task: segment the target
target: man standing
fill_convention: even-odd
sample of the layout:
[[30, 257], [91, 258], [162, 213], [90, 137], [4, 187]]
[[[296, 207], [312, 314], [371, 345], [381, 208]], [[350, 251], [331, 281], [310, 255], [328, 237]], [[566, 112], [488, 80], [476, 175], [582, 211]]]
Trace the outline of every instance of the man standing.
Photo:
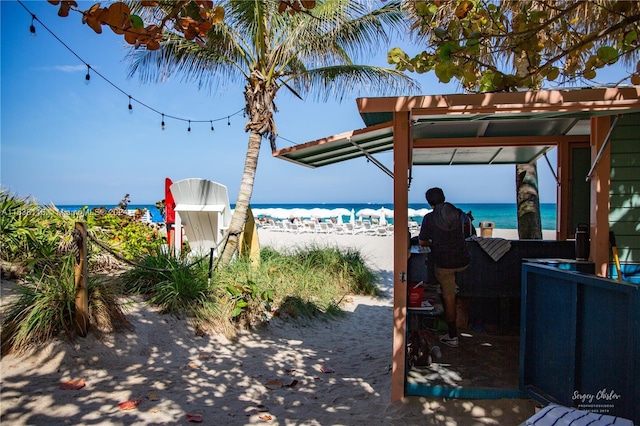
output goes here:
[[441, 188], [434, 187], [429, 189], [425, 194], [427, 202], [432, 206], [433, 210], [424, 216], [419, 235], [419, 245], [430, 247], [430, 264], [434, 264], [434, 271], [436, 279], [441, 284], [445, 313], [445, 318], [448, 328], [448, 333], [439, 337], [440, 342], [452, 347], [459, 347], [459, 342], [456, 321], [456, 283], [455, 279], [456, 273], [464, 270], [470, 265], [470, 257], [463, 234], [460, 210], [452, 204], [445, 202], [445, 196]]

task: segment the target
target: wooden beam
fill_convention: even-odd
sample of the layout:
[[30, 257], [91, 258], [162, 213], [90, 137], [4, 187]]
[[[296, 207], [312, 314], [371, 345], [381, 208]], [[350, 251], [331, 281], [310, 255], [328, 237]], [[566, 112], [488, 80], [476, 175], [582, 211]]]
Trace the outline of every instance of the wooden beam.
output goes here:
[[[394, 286], [393, 293], [394, 297], [393, 318], [393, 348], [391, 401], [397, 401], [404, 397], [405, 381], [406, 340], [407, 290], [407, 279], [409, 247], [408, 218], [406, 214], [396, 214], [394, 218], [394, 267], [393, 278]], [[394, 126], [394, 211], [399, 212], [406, 212], [408, 208], [408, 186], [409, 170], [411, 166], [410, 159], [410, 134], [409, 113], [395, 113], [393, 122]]]
[[570, 238], [570, 220], [569, 213], [571, 188], [570, 190], [571, 178], [571, 144], [559, 144], [557, 152], [557, 165], [559, 184], [557, 188], [556, 197], [556, 240], [564, 241]]
[[[590, 258], [595, 264], [595, 274], [606, 278], [608, 273], [609, 259], [609, 217], [610, 171], [610, 148], [606, 147], [603, 152], [591, 178], [591, 195], [590, 228]], [[593, 163], [605, 142], [611, 126], [611, 116], [591, 118], [591, 159]]]
[[585, 112], [640, 109], [640, 86], [620, 88], [607, 88], [583, 90], [574, 89], [570, 90], [548, 90], [500, 93], [464, 94], [394, 97], [368, 98], [360, 98], [356, 100], [359, 112], [364, 113], [411, 111], [413, 115], [450, 115], [493, 114], [497, 113], [510, 114], [553, 112]]
[[75, 311], [74, 315], [76, 330], [79, 335], [83, 337], [87, 335], [89, 323], [89, 302], [87, 282], [87, 230], [85, 222], [75, 222], [76, 240], [78, 252], [76, 255], [74, 271], [75, 277]]
[[589, 135], [576, 135], [574, 136], [519, 136], [497, 137], [432, 138], [417, 138], [413, 140], [413, 148], [418, 149], [441, 148], [488, 147], [495, 146], [501, 147], [518, 146], [553, 145], [576, 142], [589, 142]]

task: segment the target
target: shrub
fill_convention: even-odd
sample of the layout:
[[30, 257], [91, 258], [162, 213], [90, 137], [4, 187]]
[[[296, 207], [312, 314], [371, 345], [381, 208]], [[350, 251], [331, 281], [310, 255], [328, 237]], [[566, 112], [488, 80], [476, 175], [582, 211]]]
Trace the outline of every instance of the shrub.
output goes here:
[[139, 261], [140, 266], [125, 272], [122, 276], [125, 292], [132, 294], [141, 294], [146, 295], [151, 303], [160, 306], [164, 312], [179, 314], [191, 314], [196, 306], [202, 306], [209, 298], [208, 263], [202, 259], [200, 261], [189, 258], [176, 258], [172, 252], [157, 248]]
[[[53, 206], [39, 206], [36, 201], [30, 198], [21, 198], [4, 190], [0, 190], [0, 255], [2, 260], [23, 265], [29, 270], [41, 270], [72, 249], [72, 234], [76, 222], [85, 222], [92, 235], [113, 248], [118, 255], [130, 260], [138, 258], [152, 252], [162, 244], [156, 229], [129, 216], [122, 209], [109, 212], [104, 208], [89, 212], [86, 208], [71, 213], [60, 211]], [[92, 260], [90, 255], [90, 265], [96, 265]]]
[[238, 329], [249, 328], [268, 320], [270, 316], [282, 314], [292, 318], [332, 317], [341, 314], [340, 304], [346, 294], [360, 294], [377, 295], [376, 276], [365, 264], [358, 251], [333, 248], [321, 248], [310, 246], [287, 253], [281, 253], [269, 248], [262, 248], [260, 265], [254, 265], [250, 259], [240, 257], [230, 264], [215, 270], [209, 283], [207, 279], [208, 261], [190, 265], [185, 259], [177, 259], [170, 253], [159, 251], [144, 258], [140, 263], [146, 268], [134, 268], [123, 275], [125, 286], [128, 292], [147, 295], [149, 302], [161, 306], [164, 312], [188, 315], [199, 334], [211, 331], [224, 333], [228, 337], [232, 337]]
[[[71, 339], [75, 338], [74, 326], [75, 296], [74, 257], [67, 255], [54, 267], [49, 266], [38, 272], [28, 276], [25, 282], [18, 284], [17, 289], [20, 294], [18, 298], [7, 306], [2, 328], [2, 355], [12, 351], [22, 352], [46, 342], [63, 332]], [[89, 328], [99, 336], [104, 332], [118, 330], [129, 326], [114, 288], [105, 282], [89, 278], [87, 285], [89, 296]]]
[[[221, 306], [229, 306], [226, 308], [239, 326], [250, 326], [265, 319], [271, 314], [284, 314], [292, 318], [309, 317], [329, 317], [341, 314], [339, 306], [345, 295], [350, 293], [374, 295], [379, 294], [376, 286], [377, 276], [365, 264], [359, 252], [351, 250], [341, 250], [337, 248], [321, 248], [314, 246], [293, 249], [286, 253], [282, 253], [269, 248], [262, 248], [260, 266], [253, 266], [249, 260], [240, 259], [225, 268], [216, 271], [212, 283], [223, 296]], [[223, 295], [225, 291], [230, 292], [230, 288], [238, 289], [236, 298]], [[241, 299], [240, 305], [236, 302]]]

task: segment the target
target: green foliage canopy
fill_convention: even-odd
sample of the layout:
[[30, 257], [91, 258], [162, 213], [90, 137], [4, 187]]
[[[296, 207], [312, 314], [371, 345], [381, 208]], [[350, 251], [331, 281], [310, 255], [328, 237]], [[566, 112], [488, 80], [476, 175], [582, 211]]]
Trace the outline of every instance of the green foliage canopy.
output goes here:
[[428, 47], [412, 58], [400, 48], [393, 48], [388, 53], [388, 63], [395, 65], [398, 70], [422, 73], [433, 71], [441, 82], [447, 83], [453, 79], [458, 79], [465, 90], [474, 92], [503, 91], [540, 88], [545, 80], [557, 84], [573, 84], [582, 81], [595, 79], [599, 70], [622, 61], [629, 69], [627, 78], [633, 84], [640, 84], [639, 40], [640, 2], [599, 0], [583, 1], [554, 0], [512, 1], [474, 0], [410, 0], [407, 5], [412, 21], [413, 34]]

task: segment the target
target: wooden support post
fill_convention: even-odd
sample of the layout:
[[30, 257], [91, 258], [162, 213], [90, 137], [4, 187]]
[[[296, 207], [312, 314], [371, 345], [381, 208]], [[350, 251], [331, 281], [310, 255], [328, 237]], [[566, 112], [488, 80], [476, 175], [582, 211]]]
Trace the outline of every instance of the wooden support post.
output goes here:
[[86, 224], [82, 222], [75, 222], [75, 232], [80, 237], [76, 239], [78, 251], [75, 261], [75, 320], [76, 330], [80, 336], [85, 337], [87, 334], [89, 322], [89, 301], [87, 283], [87, 231]]

